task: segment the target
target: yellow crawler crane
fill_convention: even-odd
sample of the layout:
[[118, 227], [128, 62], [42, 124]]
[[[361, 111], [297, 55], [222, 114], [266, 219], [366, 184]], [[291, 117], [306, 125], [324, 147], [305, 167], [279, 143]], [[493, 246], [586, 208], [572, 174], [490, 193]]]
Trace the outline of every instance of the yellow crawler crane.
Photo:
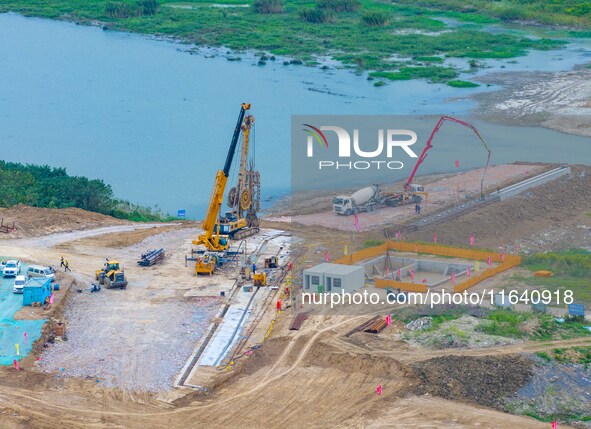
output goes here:
[[231, 143], [223, 169], [217, 171], [209, 204], [205, 219], [202, 225], [203, 233], [198, 236], [197, 239], [191, 242], [195, 245], [204, 245], [207, 250], [202, 256], [197, 258], [195, 270], [197, 275], [204, 274], [211, 275], [217, 266], [220, 254], [229, 248], [229, 236], [220, 234], [219, 219], [220, 208], [223, 202], [223, 198], [230, 170], [241, 129], [241, 127], [246, 111], [250, 109], [250, 104], [242, 103], [240, 112]]

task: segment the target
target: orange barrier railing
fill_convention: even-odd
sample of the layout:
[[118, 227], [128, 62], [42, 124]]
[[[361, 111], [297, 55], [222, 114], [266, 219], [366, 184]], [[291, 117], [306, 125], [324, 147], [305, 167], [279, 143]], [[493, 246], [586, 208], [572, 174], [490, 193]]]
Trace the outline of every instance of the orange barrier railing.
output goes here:
[[386, 288], [388, 287], [401, 289], [402, 291], [415, 292], [425, 293], [428, 291], [428, 287], [426, 284], [418, 283], [411, 283], [398, 281], [390, 279], [375, 279], [374, 283], [375, 287], [380, 288]]

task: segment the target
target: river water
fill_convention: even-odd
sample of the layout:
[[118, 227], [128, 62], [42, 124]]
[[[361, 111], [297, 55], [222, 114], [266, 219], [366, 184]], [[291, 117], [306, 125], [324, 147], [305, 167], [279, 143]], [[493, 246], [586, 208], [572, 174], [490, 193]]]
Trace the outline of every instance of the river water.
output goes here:
[[[242, 61], [229, 62], [219, 49], [212, 58], [204, 54], [192, 55], [187, 52], [188, 46], [137, 35], [56, 21], [24, 17], [10, 13], [0, 15], [0, 143], [3, 160], [66, 167], [71, 174], [103, 179], [111, 184], [117, 196], [138, 203], [159, 207], [170, 214], [185, 208], [189, 218], [202, 218], [208, 200], [215, 172], [222, 167], [241, 103], [250, 101], [256, 121], [253, 133], [257, 166], [262, 176], [264, 200], [287, 193], [290, 186], [290, 127], [292, 114], [342, 114], [467, 115], [476, 105], [465, 96], [495, 88], [459, 89], [417, 81], [392, 83], [380, 88], [349, 70], [330, 70], [271, 62], [261, 68], [253, 55], [245, 54]], [[591, 159], [590, 140], [546, 130], [477, 123], [486, 132], [495, 163], [518, 161], [584, 162]], [[518, 59], [518, 63], [504, 62], [508, 69], [546, 70], [566, 69], [588, 61], [591, 50], [584, 40], [574, 47], [558, 52], [539, 53]], [[452, 171], [455, 154], [464, 150], [451, 135], [444, 154], [429, 160], [421, 169], [421, 173]], [[463, 168], [480, 165], [476, 159], [463, 164]], [[419, 140], [424, 142], [426, 135], [419, 134]], [[497, 61], [491, 71], [501, 66]]]

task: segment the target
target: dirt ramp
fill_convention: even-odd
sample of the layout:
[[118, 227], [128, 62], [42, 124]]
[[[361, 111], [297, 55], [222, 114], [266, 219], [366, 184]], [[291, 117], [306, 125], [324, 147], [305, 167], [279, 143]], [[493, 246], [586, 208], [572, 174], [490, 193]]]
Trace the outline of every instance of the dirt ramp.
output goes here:
[[0, 208], [0, 216], [3, 220], [4, 224], [12, 225], [14, 221], [17, 230], [9, 234], [0, 234], [0, 240], [4, 239], [25, 238], [42, 236], [62, 232], [95, 228], [106, 226], [125, 224], [129, 222], [108, 216], [76, 208], [58, 209], [41, 208], [22, 205], [18, 205], [10, 208]]

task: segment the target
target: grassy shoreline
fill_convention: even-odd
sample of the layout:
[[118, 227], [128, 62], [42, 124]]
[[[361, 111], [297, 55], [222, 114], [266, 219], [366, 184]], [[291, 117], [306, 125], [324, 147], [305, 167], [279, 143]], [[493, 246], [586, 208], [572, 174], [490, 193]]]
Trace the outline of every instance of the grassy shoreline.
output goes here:
[[[309, 65], [318, 65], [317, 57], [325, 56], [338, 60], [346, 67], [376, 73], [372, 77], [380, 82], [395, 80], [425, 79], [431, 82], [448, 83], [457, 88], [474, 87], [465, 81], [463, 74], [472, 72], [479, 67], [478, 60], [512, 58], [526, 55], [529, 50], [546, 50], [561, 48], [566, 42], [557, 39], [531, 38], [517, 34], [494, 34], [486, 30], [486, 25], [502, 22], [497, 13], [483, 6], [462, 10], [455, 1], [449, 5], [438, 1], [423, 2], [418, 6], [413, 2], [389, 2], [377, 0], [360, 0], [354, 10], [321, 8], [322, 4], [335, 4], [340, 2], [284, 0], [281, 13], [260, 13], [253, 6], [254, 0], [220, 0], [215, 2], [196, 0], [185, 2], [146, 0], [122, 0], [118, 1], [98, 0], [7, 0], [0, 5], [0, 12], [12, 11], [25, 15], [87, 23], [96, 23], [111, 29], [166, 37], [200, 46], [224, 47], [239, 52], [253, 50], [262, 56], [259, 65], [264, 66], [267, 60], [263, 54], [290, 57]], [[445, 58], [462, 58], [474, 61], [463, 70], [444, 64]], [[540, 21], [550, 19], [545, 15]]]

